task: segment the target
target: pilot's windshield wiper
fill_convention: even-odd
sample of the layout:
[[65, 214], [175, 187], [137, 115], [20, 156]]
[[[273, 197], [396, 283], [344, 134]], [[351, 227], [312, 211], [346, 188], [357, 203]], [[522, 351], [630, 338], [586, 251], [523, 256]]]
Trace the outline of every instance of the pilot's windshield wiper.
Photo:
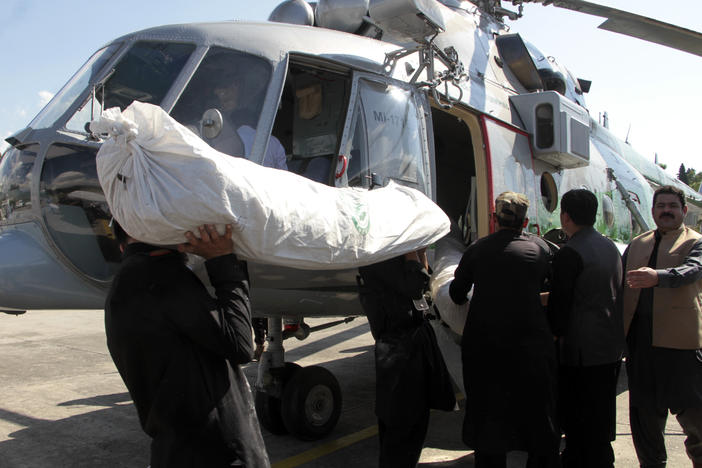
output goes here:
[[104, 77], [93, 85], [91, 92], [91, 121], [95, 119], [94, 108], [94, 104], [97, 98], [97, 89], [101, 87], [101, 96], [102, 98], [100, 102], [100, 116], [104, 110], [105, 94], [105, 84], [111, 77], [115, 72], [115, 68], [112, 68]]
[[90, 99], [91, 103], [90, 119], [85, 123], [84, 128], [90, 139], [99, 140], [98, 136], [92, 133], [90, 129], [90, 124], [95, 118], [95, 103], [97, 99], [97, 91], [99, 87], [101, 91], [100, 110], [100, 114], [101, 116], [104, 109], [105, 95], [105, 84], [114, 73], [116, 68], [112, 68], [102, 79], [98, 81], [92, 86]]

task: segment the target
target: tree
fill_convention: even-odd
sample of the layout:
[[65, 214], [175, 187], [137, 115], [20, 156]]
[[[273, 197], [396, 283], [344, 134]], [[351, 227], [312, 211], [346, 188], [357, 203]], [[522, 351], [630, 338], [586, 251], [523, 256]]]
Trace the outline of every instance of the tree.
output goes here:
[[687, 171], [683, 163], [681, 163], [678, 173], [678, 179], [684, 183], [689, 185], [689, 182], [687, 176]]
[[697, 191], [698, 191], [702, 182], [702, 172], [698, 173], [695, 169], [691, 168], [685, 168], [684, 164], [681, 164], [678, 173], [678, 179], [692, 188]]
[[702, 180], [702, 172], [696, 172], [693, 168], [688, 168], [686, 172], [686, 176], [688, 181], [687, 184], [695, 190], [698, 191]]

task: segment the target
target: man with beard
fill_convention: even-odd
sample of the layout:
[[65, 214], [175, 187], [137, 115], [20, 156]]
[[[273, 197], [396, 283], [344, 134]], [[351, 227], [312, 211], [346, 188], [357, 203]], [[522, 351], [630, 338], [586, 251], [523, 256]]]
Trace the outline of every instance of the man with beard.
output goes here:
[[558, 447], [560, 435], [556, 418], [556, 359], [552, 332], [540, 299], [540, 292], [548, 275], [552, 249], [541, 238], [521, 231], [527, 222], [528, 199], [524, 195], [506, 191], [497, 197], [493, 216], [497, 223], [497, 231], [471, 244], [464, 253], [449, 289], [451, 299], [458, 304], [465, 303], [468, 291], [475, 286], [461, 342], [464, 384], [466, 391], [466, 415], [463, 428], [463, 441], [475, 449], [475, 468], [505, 468], [507, 451], [521, 450], [529, 452], [528, 467], [548, 468], [558, 466]]
[[623, 317], [628, 347], [627, 368], [630, 395], [630, 418], [633, 440], [641, 467], [665, 467], [667, 458], [664, 440], [664, 433], [668, 410], [675, 415], [687, 437], [685, 442], [687, 453], [696, 468], [702, 467], [702, 342], [702, 237], [682, 223], [687, 210], [683, 191], [671, 186], [662, 186], [654, 192], [652, 213], [657, 229], [644, 233], [633, 240], [624, 255], [626, 278], [623, 293]]

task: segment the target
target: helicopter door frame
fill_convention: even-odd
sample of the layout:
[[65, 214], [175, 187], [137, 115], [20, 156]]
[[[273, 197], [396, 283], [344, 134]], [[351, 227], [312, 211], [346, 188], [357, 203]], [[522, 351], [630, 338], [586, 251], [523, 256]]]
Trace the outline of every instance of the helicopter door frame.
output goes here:
[[[290, 54], [286, 54], [281, 60], [274, 64], [273, 69], [259, 119], [256, 133], [249, 158], [256, 163], [263, 164], [275, 121], [277, 113], [282, 97], [290, 63]], [[253, 159], [256, 154], [260, 158]]]
[[[466, 207], [466, 212], [470, 211], [470, 227], [469, 238], [465, 238], [464, 242], [468, 243], [489, 234], [490, 204], [492, 185], [492, 176], [483, 126], [481, 122], [483, 115], [460, 103], [453, 104], [450, 108], [446, 108], [432, 96], [428, 95], [427, 98], [433, 111], [437, 111], [456, 118], [464, 124], [470, 135], [474, 173], [469, 196], [469, 203]], [[438, 192], [439, 183], [436, 179], [438, 176], [437, 163], [432, 141], [432, 165], [434, 172], [434, 186]], [[432, 114], [430, 111], [428, 119], [431, 124], [431, 137], [433, 141], [436, 137], [436, 133]], [[464, 218], [468, 214], [464, 213]]]
[[[356, 107], [359, 102], [359, 89], [361, 80], [365, 80], [379, 84], [393, 86], [401, 89], [410, 92], [415, 104], [420, 136], [420, 143], [422, 147], [422, 169], [424, 174], [423, 181], [424, 187], [417, 188], [430, 197], [434, 198], [434, 186], [432, 176], [431, 157], [427, 116], [430, 112], [430, 106], [425, 94], [415, 86], [408, 83], [380, 75], [354, 70], [351, 79], [351, 88], [339, 148], [339, 156], [336, 167], [335, 187], [348, 187], [348, 179], [346, 171], [349, 165], [348, 155], [350, 155], [356, 123], [354, 119], [356, 115]], [[371, 188], [375, 181], [370, 171], [370, 162], [367, 158], [368, 150], [362, 162], [362, 187]], [[364, 146], [368, 149], [368, 142], [364, 140]], [[363, 136], [368, 135], [367, 130]]]

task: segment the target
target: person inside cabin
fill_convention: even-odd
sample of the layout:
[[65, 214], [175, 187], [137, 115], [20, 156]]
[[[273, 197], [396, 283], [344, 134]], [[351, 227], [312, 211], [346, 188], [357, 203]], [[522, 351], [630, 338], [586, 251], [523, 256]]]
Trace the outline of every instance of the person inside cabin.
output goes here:
[[[251, 360], [252, 352], [248, 273], [246, 263], [237, 259], [233, 252], [232, 227], [228, 224], [224, 235], [219, 235], [213, 225], [200, 226], [198, 235], [188, 232], [185, 236], [187, 242], [180, 245], [177, 250], [142, 243], [130, 236], [114, 221], [113, 230], [123, 252], [122, 263], [111, 285], [105, 304], [105, 330], [109, 352], [134, 402], [142, 429], [151, 437], [150, 467], [188, 468], [240, 466], [266, 468], [270, 465], [260, 430], [249, 385], [240, 367]], [[205, 286], [185, 264], [185, 252], [202, 256], [216, 296], [211, 296]]]
[[[206, 142], [218, 151], [235, 156], [247, 156], [251, 153], [256, 133], [256, 114], [250, 110], [251, 106], [247, 105], [248, 96], [243, 96], [241, 82], [247, 78], [235, 70], [217, 78], [217, 83], [213, 90], [216, 101], [215, 107], [221, 111], [223, 119], [223, 125], [220, 134]], [[277, 138], [271, 134], [268, 143], [266, 153], [262, 165], [268, 167], [287, 170], [287, 161], [285, 149]]]
[[559, 466], [560, 431], [558, 426], [556, 402], [557, 382], [556, 355], [551, 327], [541, 301], [541, 292], [548, 277], [553, 251], [542, 238], [521, 231], [528, 221], [527, 212], [529, 202], [524, 194], [505, 192], [496, 197], [494, 216], [497, 231], [472, 243], [463, 254], [449, 288], [449, 293], [454, 303], [463, 305], [472, 286], [473, 293], [461, 343], [464, 385], [466, 392], [466, 412], [463, 428], [463, 441], [475, 451], [475, 468], [505, 468], [507, 452], [517, 450], [528, 451], [528, 467], [550, 468]]
[[562, 229], [568, 237], [567, 243], [555, 254], [548, 311], [559, 351], [559, 418], [565, 437], [565, 448], [561, 456], [562, 468], [613, 468], [615, 456], [611, 444], [616, 434], [616, 388], [624, 347], [624, 339], [621, 316], [617, 301], [621, 291], [622, 271], [621, 257], [615, 244], [594, 229], [598, 205], [596, 196], [586, 188], [567, 191], [562, 197], [560, 218]]
[[684, 193], [674, 186], [663, 186], [654, 191], [652, 215], [657, 228], [641, 234], [632, 241], [623, 255], [625, 274], [622, 305], [627, 347], [626, 366], [629, 390], [629, 413], [633, 441], [641, 467], [666, 467], [667, 457], [664, 436], [668, 411], [675, 415], [686, 436], [685, 445], [687, 454], [696, 468], [702, 467], [702, 236], [683, 223], [687, 210]]

